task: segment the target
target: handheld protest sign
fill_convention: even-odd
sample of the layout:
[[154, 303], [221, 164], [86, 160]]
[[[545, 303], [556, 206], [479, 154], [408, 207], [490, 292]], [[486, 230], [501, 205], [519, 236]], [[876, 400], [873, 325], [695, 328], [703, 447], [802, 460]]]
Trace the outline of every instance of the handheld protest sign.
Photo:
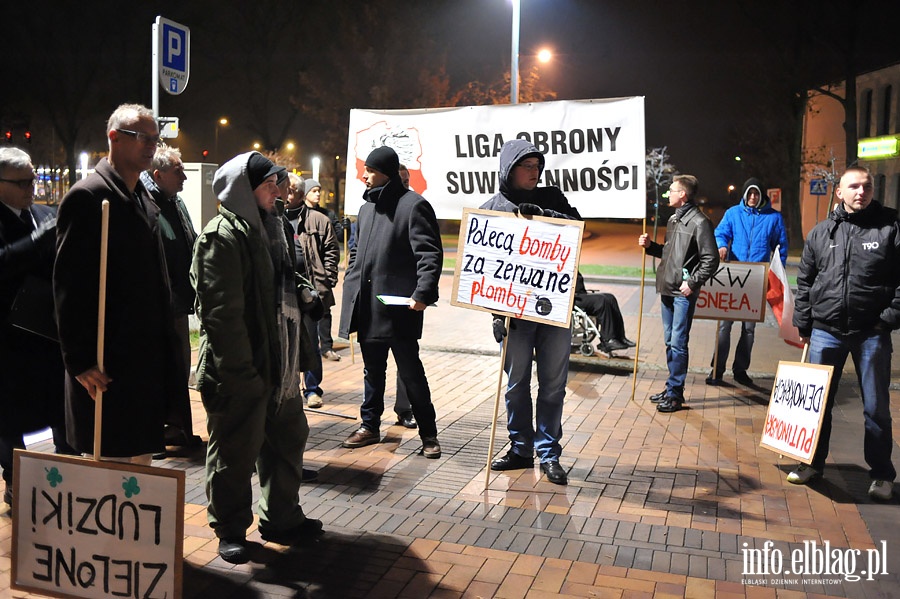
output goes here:
[[777, 453], [790, 456], [805, 464], [810, 464], [815, 454], [833, 373], [834, 366], [782, 361], [778, 365], [775, 381], [769, 403], [760, 445]]
[[567, 328], [570, 323], [584, 223], [577, 220], [517, 216], [512, 213], [465, 208], [462, 216], [451, 300], [451, 305]]
[[717, 270], [700, 289], [693, 318], [698, 319], [763, 322], [765, 319], [766, 295], [768, 290], [768, 263], [734, 262], [721, 262]]
[[100, 462], [77, 457], [18, 450], [14, 452], [14, 496], [11, 583], [13, 589], [63, 597], [166, 597], [178, 599], [182, 596], [182, 582], [185, 475], [183, 471], [111, 462]]
[[[97, 328], [97, 346], [96, 351], [98, 368], [101, 373], [105, 373], [104, 358], [105, 322], [107, 287], [108, 240], [109, 230], [109, 200], [103, 200], [101, 206], [101, 231], [99, 267], [98, 311]], [[98, 390], [95, 397], [93, 454], [94, 460], [100, 460], [101, 455], [103, 392]]]

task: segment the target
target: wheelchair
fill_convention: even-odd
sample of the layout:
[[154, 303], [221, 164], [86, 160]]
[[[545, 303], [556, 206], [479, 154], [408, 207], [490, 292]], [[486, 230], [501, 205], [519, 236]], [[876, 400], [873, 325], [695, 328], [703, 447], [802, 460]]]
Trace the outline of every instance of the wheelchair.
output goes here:
[[[572, 337], [571, 346], [578, 349], [583, 356], [591, 356], [598, 351], [594, 343], [600, 336], [600, 332], [595, 319], [577, 306], [573, 305], [572, 311], [571, 326]], [[611, 352], [608, 356], [612, 357]]]

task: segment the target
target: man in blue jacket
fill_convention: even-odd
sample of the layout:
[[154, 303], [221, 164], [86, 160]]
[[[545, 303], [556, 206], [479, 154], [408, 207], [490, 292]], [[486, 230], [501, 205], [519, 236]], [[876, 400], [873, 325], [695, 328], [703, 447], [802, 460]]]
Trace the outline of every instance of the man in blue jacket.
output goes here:
[[[715, 231], [716, 242], [721, 261], [760, 262], [770, 262], [773, 253], [780, 245], [780, 259], [785, 265], [788, 251], [787, 233], [781, 213], [773, 209], [768, 200], [763, 182], [756, 178], [750, 178], [743, 185], [742, 198], [739, 204], [728, 209]], [[732, 369], [735, 381], [744, 385], [752, 385], [752, 380], [747, 374], [750, 363], [756, 323], [751, 321], [741, 322], [741, 333], [736, 350]], [[720, 385], [730, 349], [731, 332], [734, 321], [724, 320], [719, 322], [716, 354], [711, 363], [714, 369], [705, 380], [708, 385]]]

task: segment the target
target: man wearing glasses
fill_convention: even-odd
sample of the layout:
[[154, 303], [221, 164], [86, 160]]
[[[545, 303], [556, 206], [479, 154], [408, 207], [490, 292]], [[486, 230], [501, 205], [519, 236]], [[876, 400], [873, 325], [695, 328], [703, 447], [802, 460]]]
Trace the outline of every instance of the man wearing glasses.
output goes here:
[[[187, 401], [188, 386], [175, 331], [165, 262], [158, 226], [159, 211], [139, 180], [140, 173], [150, 167], [159, 141], [158, 127], [151, 111], [142, 105], [127, 104], [119, 106], [108, 119], [107, 132], [109, 154], [95, 166], [95, 172], [72, 187], [59, 206], [57, 228], [57, 259], [53, 278], [60, 340], [66, 371], [67, 440], [81, 453], [93, 452], [95, 398], [103, 392], [102, 457], [149, 465], [152, 455], [165, 450], [163, 431], [168, 402]], [[100, 244], [101, 230], [101, 201], [109, 200], [109, 230], [106, 292], [104, 369], [100, 369], [96, 355]]]
[[694, 203], [698, 187], [697, 179], [690, 175], [676, 175], [669, 189], [669, 207], [676, 210], [667, 223], [665, 243], [659, 244], [651, 240], [646, 233], [639, 236], [638, 244], [649, 254], [662, 259], [656, 277], [656, 287], [660, 298], [669, 375], [666, 382], [666, 389], [650, 397], [657, 405], [658, 412], [668, 413], [680, 410], [684, 402], [684, 388], [688, 365], [688, 350], [689, 336], [698, 292], [702, 286], [715, 272], [719, 264], [719, 256], [711, 222]]
[[48, 337], [54, 336], [53, 301], [50, 286], [55, 250], [55, 211], [47, 206], [33, 204], [34, 172], [29, 155], [18, 148], [1, 148], [0, 153], [0, 274], [0, 379], [0, 464], [5, 482], [4, 501], [11, 506], [13, 501], [12, 484], [13, 449], [25, 447], [23, 434], [51, 426], [57, 453], [72, 453], [65, 441], [63, 383], [64, 372], [58, 344]]

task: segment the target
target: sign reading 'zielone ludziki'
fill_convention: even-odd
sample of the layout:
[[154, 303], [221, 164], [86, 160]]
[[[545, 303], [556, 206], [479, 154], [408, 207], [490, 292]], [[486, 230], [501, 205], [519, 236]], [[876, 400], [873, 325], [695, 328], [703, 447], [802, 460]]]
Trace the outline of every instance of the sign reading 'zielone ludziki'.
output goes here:
[[65, 597], [118, 597], [178, 599], [182, 593], [184, 472], [16, 450], [14, 470], [16, 479], [13, 524], [12, 588]]
[[580, 221], [553, 218], [517, 216], [511, 213], [465, 208], [462, 217], [451, 304], [562, 327], [569, 327], [584, 223]]

